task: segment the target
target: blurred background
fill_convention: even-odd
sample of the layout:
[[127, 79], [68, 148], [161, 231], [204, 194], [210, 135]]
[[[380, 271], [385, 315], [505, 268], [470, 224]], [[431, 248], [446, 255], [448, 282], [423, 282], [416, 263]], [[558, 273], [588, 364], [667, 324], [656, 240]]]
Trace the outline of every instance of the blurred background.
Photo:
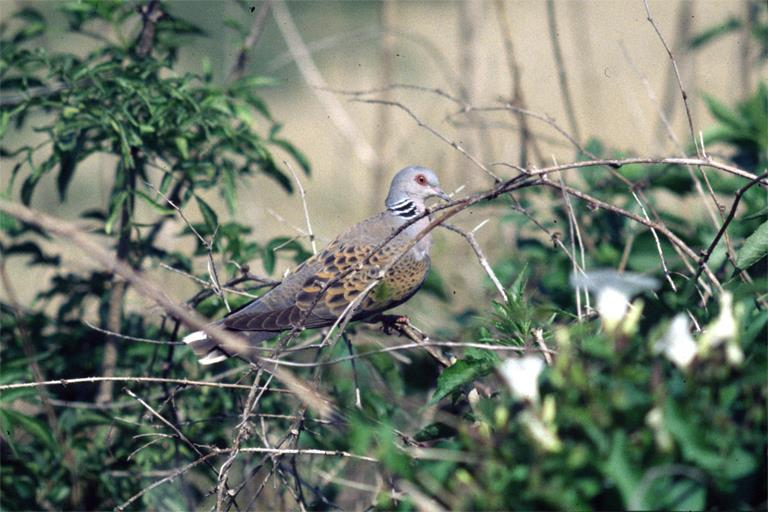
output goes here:
[[[680, 156], [690, 149], [687, 121], [670, 61], [640, 1], [497, 2], [474, 0], [463, 2], [280, 2], [267, 14], [246, 68], [265, 79], [259, 93], [283, 128], [283, 134], [305, 153], [314, 168], [311, 177], [303, 179], [314, 230], [321, 241], [329, 241], [344, 228], [381, 209], [390, 177], [401, 167], [417, 164], [437, 169], [445, 190], [466, 193], [490, 186], [492, 182], [464, 156], [424, 128], [398, 107], [357, 102], [347, 95], [329, 91], [374, 91], [364, 98], [398, 101], [424, 122], [486, 164], [497, 162], [521, 163], [518, 117], [507, 111], [462, 113], [462, 105], [429, 91], [402, 89], [375, 91], [397, 83], [442, 91], [472, 107], [497, 107], [515, 98], [514, 65], [519, 75], [518, 91], [529, 110], [551, 118], [583, 145], [595, 136], [611, 147], [643, 156]], [[747, 95], [766, 68], [743, 30], [728, 30], [694, 49], [688, 44], [696, 36], [748, 15], [749, 1], [653, 2], [649, 4], [662, 35], [675, 53], [697, 131], [714, 121], [702, 102], [703, 93], [729, 102]], [[208, 37], [191, 37], [180, 49], [178, 69], [199, 73], [209, 65], [217, 82], [225, 81], [234, 65], [243, 39], [238, 30], [249, 32], [264, 4], [251, 1], [250, 20], [233, 1], [170, 1], [170, 12], [203, 28]], [[257, 241], [292, 232], [291, 226], [305, 226], [299, 197], [286, 195], [276, 182], [261, 175], [239, 182], [237, 220], [252, 227]], [[457, 309], [476, 301], [487, 284], [470, 248], [456, 235], [438, 229], [434, 261], [448, 287], [457, 293]], [[90, 171], [75, 175], [68, 207], [105, 207], [112, 184], [103, 169], [113, 167], [109, 157], [94, 155], [85, 164]], [[0, 9], [2, 19], [28, 4], [44, 10], [52, 28], [42, 39], [46, 47], [83, 55], [95, 45], [92, 39], [65, 31], [54, 2], [4, 1]], [[530, 156], [527, 165], [544, 166], [573, 160], [574, 146], [545, 122], [528, 120], [546, 161]], [[477, 233], [492, 262], [514, 249], [514, 229], [492, 221]], [[34, 198], [34, 206], [65, 217], [77, 212], [60, 210], [53, 178], [42, 182]], [[18, 271], [20, 296], [26, 303], [50, 276]], [[194, 283], [160, 270], [157, 276], [182, 297], [194, 292]], [[489, 212], [466, 212], [455, 221], [467, 229], [494, 215]], [[432, 309], [431, 297], [422, 294], [403, 309]], [[6, 135], [10, 143], [40, 136], [28, 129]], [[414, 314], [429, 330], [442, 321], [439, 316]], [[64, 265], [87, 265], [79, 255], [65, 252]], [[161, 243], [178, 244], [170, 227], [163, 232]], [[223, 204], [218, 194], [210, 190], [207, 198], [215, 207]], [[502, 177], [516, 174], [511, 168], [494, 167]], [[564, 100], [562, 79], [569, 90], [571, 113]], [[702, 216], [702, 209], [694, 204], [684, 214]], [[294, 265], [291, 261], [278, 262], [278, 273]], [[666, 128], [659, 113], [665, 114], [676, 141]]]

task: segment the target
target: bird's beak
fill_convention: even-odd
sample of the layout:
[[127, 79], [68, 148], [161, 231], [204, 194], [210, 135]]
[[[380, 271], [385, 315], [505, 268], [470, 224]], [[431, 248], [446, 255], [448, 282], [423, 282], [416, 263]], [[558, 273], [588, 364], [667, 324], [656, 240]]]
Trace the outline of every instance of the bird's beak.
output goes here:
[[434, 195], [446, 201], [450, 201], [450, 196], [445, 192], [441, 189], [436, 187], [433, 190]]

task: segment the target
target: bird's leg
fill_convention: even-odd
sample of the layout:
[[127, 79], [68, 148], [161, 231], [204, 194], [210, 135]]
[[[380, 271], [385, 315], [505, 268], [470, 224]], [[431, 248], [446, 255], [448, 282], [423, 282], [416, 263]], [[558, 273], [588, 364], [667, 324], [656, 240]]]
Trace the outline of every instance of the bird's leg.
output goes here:
[[386, 315], [382, 314], [375, 317], [375, 321], [380, 321], [382, 324], [382, 328], [385, 334], [390, 335], [394, 331], [402, 335], [404, 328], [410, 324], [410, 320], [407, 316], [401, 315]]

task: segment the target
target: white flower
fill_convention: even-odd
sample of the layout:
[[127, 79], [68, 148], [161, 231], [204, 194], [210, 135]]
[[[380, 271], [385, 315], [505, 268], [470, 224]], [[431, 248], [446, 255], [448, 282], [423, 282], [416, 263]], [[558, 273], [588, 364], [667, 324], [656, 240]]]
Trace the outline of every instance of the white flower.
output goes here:
[[570, 280], [571, 286], [575, 288], [585, 288], [593, 293], [596, 297], [596, 309], [608, 330], [614, 330], [624, 318], [630, 305], [630, 299], [635, 295], [645, 290], [656, 289], [660, 285], [659, 281], [653, 278], [634, 273], [628, 273], [620, 274], [612, 269], [591, 271], [586, 273], [572, 274]]
[[508, 385], [513, 396], [521, 400], [537, 404], [539, 397], [538, 378], [544, 368], [545, 364], [542, 358], [535, 356], [525, 356], [521, 358], [508, 358], [499, 366], [499, 373]]
[[700, 340], [700, 352], [704, 357], [708, 354], [710, 350], [722, 344], [727, 341], [731, 341], [735, 337], [736, 331], [736, 320], [733, 313], [733, 296], [728, 292], [724, 292], [720, 299], [720, 312], [717, 318], [706, 327], [705, 331]]
[[528, 409], [519, 414], [519, 421], [522, 423], [529, 435], [543, 450], [551, 452], [559, 452], [562, 448], [562, 443], [553, 424], [548, 424]]
[[674, 317], [670, 325], [662, 338], [654, 345], [654, 352], [659, 353], [663, 352], [666, 357], [681, 369], [687, 369], [690, 365], [697, 354], [698, 350], [697, 344], [690, 332], [690, 323], [688, 318], [685, 314], [681, 313]]
[[726, 360], [733, 366], [740, 366], [744, 359], [744, 354], [741, 348], [738, 343], [734, 340], [727, 342], [726, 349]]
[[658, 447], [665, 452], [670, 451], [673, 447], [673, 441], [671, 435], [665, 426], [664, 418], [662, 410], [657, 406], [650, 410], [646, 416], [645, 421], [648, 426], [654, 431], [654, 436]]

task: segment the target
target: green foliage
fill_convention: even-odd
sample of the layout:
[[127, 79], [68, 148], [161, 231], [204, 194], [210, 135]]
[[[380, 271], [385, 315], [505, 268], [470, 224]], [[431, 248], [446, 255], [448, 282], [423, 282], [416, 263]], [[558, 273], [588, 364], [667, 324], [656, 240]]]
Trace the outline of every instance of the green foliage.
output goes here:
[[[768, 8], [764, 2], [751, 0], [747, 2], [749, 22], [748, 26], [751, 31], [749, 35], [759, 47], [759, 54], [752, 64], [757, 67], [768, 54]], [[705, 29], [691, 38], [688, 43], [689, 49], [694, 50], [701, 49], [723, 37], [745, 29], [745, 19], [730, 17], [721, 22]]]
[[737, 268], [746, 269], [765, 257], [768, 253], [768, 220], [758, 227], [756, 231], [745, 240], [744, 244], [738, 252], [736, 264]]
[[764, 169], [768, 163], [768, 87], [761, 82], [754, 96], [739, 104], [733, 110], [710, 96], [705, 96], [705, 101], [710, 111], [719, 124], [705, 131], [703, 139], [706, 146], [713, 143], [724, 142], [732, 145], [738, 149], [733, 160], [748, 168]]
[[[108, 165], [96, 171], [114, 186], [103, 207], [80, 212], [115, 245], [118, 257], [139, 269], [148, 258], [194, 274], [193, 258], [158, 244], [157, 236], [163, 225], [177, 215], [177, 208], [203, 219], [178, 233], [178, 237], [196, 240], [198, 253], [245, 264], [263, 260], [270, 273], [274, 269], [277, 251], [292, 251], [296, 262], [308, 256], [299, 242], [280, 239], [259, 243], [249, 240], [251, 229], [216, 212], [210, 201], [214, 191], [222, 196], [232, 216], [236, 208], [238, 182], [248, 176], [264, 176], [275, 181], [290, 194], [292, 182], [274, 161], [273, 150], [283, 151], [309, 174], [309, 161], [291, 142], [279, 136], [280, 127], [254, 89], [271, 83], [262, 77], [246, 76], [231, 84], [216, 84], [203, 61], [203, 73], [180, 73], [175, 66], [185, 37], [204, 35], [199, 28], [173, 15], [171, 6], [162, 3], [148, 54], [137, 51], [145, 24], [137, 2], [76, 1], [56, 4], [71, 31], [94, 40], [85, 55], [43, 49], [38, 39], [51, 32], [47, 14], [26, 6], [0, 27], [0, 87], [4, 93], [0, 114], [1, 156], [12, 161], [3, 197], [17, 195], [24, 204], [33, 202], [40, 184], [52, 179], [61, 202], [67, 202], [75, 177], [84, 174], [91, 156], [103, 155]], [[156, 445], [160, 450], [133, 451], [141, 445], [132, 438], [144, 428], [117, 418], [109, 408], [60, 407], [59, 401], [92, 402], [100, 388], [98, 384], [52, 390], [40, 410], [40, 392], [32, 389], [1, 393], [0, 406], [3, 508], [9, 510], [34, 509], [102, 509], [114, 507], [142, 488], [140, 481], [113, 476], [133, 466], [146, 471], [195, 455], [188, 446], [176, 447], [166, 439]], [[111, 274], [98, 271], [69, 272], [59, 267], [59, 257], [44, 245], [47, 237], [36, 229], [2, 215], [3, 258], [26, 257], [28, 264], [53, 268], [49, 287], [39, 291], [32, 312], [1, 303], [2, 383], [35, 380], [29, 360], [33, 359], [48, 379], [100, 374], [107, 336], [82, 324], [86, 311], [98, 312], [99, 326], [142, 338], [167, 339], [176, 336], [179, 328], [163, 323], [159, 328], [137, 313], [125, 314], [116, 326], [111, 320], [111, 302], [119, 300]], [[179, 362], [188, 356], [167, 346], [122, 342], [119, 348], [118, 372], [188, 376]], [[234, 410], [238, 398], [231, 393], [206, 389], [192, 404], [181, 399], [173, 414], [191, 417], [200, 400], [220, 410]], [[215, 316], [225, 307], [222, 300], [204, 291], [191, 301]], [[190, 434], [209, 443], [226, 442], [222, 432], [207, 434], [202, 424], [192, 427]], [[145, 507], [171, 506], [148, 497]], [[169, 397], [182, 392], [182, 388], [165, 387]], [[108, 27], [107, 36], [98, 35], [93, 26]], [[186, 508], [189, 504], [179, 501], [173, 508]], [[245, 290], [259, 289], [247, 280]], [[115, 399], [127, 396], [117, 387]], [[24, 129], [25, 137], [13, 136]], [[24, 407], [29, 400], [39, 405]]]

